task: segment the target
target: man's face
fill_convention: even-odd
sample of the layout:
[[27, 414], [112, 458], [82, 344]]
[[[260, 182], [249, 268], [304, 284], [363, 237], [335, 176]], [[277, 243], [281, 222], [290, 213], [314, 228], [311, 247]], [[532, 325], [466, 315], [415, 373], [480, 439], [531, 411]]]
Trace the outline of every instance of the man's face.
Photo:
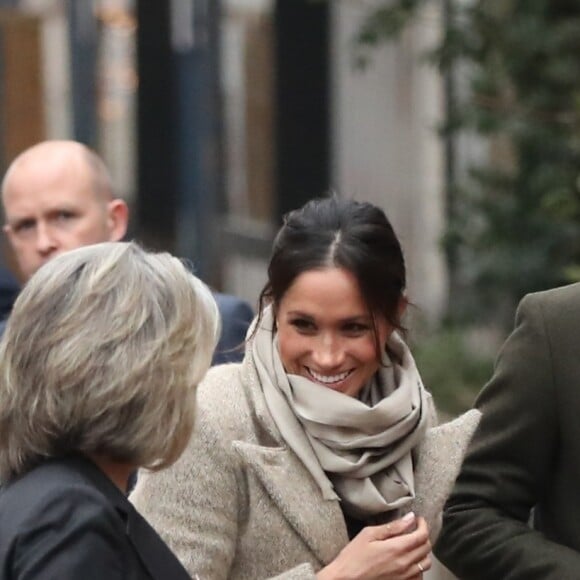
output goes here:
[[119, 233], [114, 214], [114, 205], [120, 200], [108, 200], [92, 191], [90, 181], [72, 167], [53, 172], [17, 172], [6, 184], [3, 198], [6, 222], [4, 229], [13, 248], [23, 279], [28, 280], [43, 264], [56, 255], [79, 247], [107, 241], [116, 241], [124, 235], [124, 229]]

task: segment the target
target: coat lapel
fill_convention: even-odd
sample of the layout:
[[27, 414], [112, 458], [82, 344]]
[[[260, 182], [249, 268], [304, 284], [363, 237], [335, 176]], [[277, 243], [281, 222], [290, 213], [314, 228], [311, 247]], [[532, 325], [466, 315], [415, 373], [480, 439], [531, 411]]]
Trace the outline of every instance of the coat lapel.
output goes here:
[[305, 542], [323, 565], [329, 564], [348, 541], [346, 525], [337, 500], [323, 500], [319, 487], [298, 458], [291, 450], [283, 447], [267, 447], [242, 441], [233, 441], [233, 447], [245, 463], [257, 477], [272, 500], [292, 527]]

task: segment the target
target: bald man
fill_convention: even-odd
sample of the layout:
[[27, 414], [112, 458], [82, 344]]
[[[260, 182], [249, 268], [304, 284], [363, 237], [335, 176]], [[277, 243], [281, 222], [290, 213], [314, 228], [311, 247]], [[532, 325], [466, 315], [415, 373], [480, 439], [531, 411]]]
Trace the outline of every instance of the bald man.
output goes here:
[[[129, 216], [128, 208], [124, 200], [114, 197], [110, 175], [102, 160], [89, 148], [79, 142], [53, 140], [39, 143], [21, 153], [12, 163], [4, 176], [1, 191], [5, 222], [4, 231], [13, 250], [21, 279], [24, 283], [46, 262], [60, 253], [83, 246], [108, 241], [120, 241], [126, 234]], [[222, 334], [214, 358], [214, 364], [239, 360], [242, 353], [233, 349], [243, 342], [253, 312], [248, 304], [232, 296], [215, 294], [222, 318]]]
[[100, 242], [121, 240], [126, 233], [128, 222], [128, 209], [125, 201], [113, 197], [110, 177], [103, 163], [98, 156], [82, 144], [71, 141], [47, 141], [34, 146], [19, 155], [9, 167], [2, 184], [2, 200], [5, 218], [4, 231], [13, 249], [22, 280], [27, 281], [39, 267], [53, 257], [65, 251]]

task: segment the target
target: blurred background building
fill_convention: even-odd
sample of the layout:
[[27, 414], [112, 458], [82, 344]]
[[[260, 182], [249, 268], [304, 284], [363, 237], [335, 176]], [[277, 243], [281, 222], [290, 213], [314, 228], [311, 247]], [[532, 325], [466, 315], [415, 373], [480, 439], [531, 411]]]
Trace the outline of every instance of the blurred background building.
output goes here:
[[445, 216], [443, 147], [434, 130], [443, 112], [442, 84], [435, 70], [425, 65], [418, 56], [441, 32], [439, 12], [431, 7], [397, 42], [377, 50], [364, 70], [353, 66], [353, 37], [368, 7], [369, 1], [337, 0], [166, 0], [2, 0], [0, 6], [0, 171], [22, 150], [42, 138], [74, 138], [96, 148], [111, 169], [117, 193], [133, 206], [131, 234], [153, 247], [167, 249], [194, 260], [199, 274], [215, 287], [239, 295], [254, 303], [263, 282], [273, 234], [286, 212], [329, 190], [377, 203], [386, 210], [404, 244], [409, 268], [409, 294], [426, 320], [437, 321], [447, 306], [447, 274], [439, 243]]

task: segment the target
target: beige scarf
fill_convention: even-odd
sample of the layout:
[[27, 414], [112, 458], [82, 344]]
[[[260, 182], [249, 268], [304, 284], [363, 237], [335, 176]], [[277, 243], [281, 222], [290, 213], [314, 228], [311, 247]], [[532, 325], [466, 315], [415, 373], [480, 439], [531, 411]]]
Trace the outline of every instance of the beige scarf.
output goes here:
[[319, 485], [324, 498], [330, 500], [340, 498], [344, 511], [360, 519], [368, 519], [379, 514], [398, 509], [408, 504], [415, 495], [411, 450], [420, 442], [428, 425], [429, 403], [410, 351], [398, 334], [394, 332], [389, 340], [389, 346], [402, 363], [392, 364], [385, 353], [388, 367], [380, 369], [373, 380], [363, 388], [358, 398], [351, 397], [299, 376], [286, 374], [280, 358], [276, 336], [273, 330], [273, 311], [268, 307], [264, 312], [260, 328], [256, 332], [251, 348], [261, 385], [269, 411], [284, 440], [297, 455]]

